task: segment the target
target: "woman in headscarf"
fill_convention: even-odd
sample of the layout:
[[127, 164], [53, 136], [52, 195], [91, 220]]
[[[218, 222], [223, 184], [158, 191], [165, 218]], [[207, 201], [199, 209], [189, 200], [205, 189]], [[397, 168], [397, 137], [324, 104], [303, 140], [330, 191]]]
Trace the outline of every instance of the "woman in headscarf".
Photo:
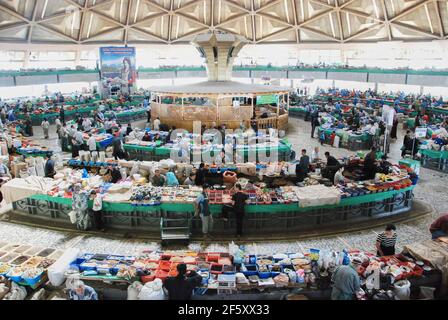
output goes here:
[[90, 193], [83, 191], [80, 184], [76, 184], [73, 188], [72, 197], [72, 208], [74, 212], [75, 210], [76, 216], [76, 223], [77, 229], [82, 230], [86, 230], [90, 228], [91, 224], [91, 218], [89, 214], [88, 206], [88, 202]]
[[166, 175], [166, 182], [167, 186], [178, 186], [179, 184], [178, 180], [174, 173], [172, 172], [168, 172]]

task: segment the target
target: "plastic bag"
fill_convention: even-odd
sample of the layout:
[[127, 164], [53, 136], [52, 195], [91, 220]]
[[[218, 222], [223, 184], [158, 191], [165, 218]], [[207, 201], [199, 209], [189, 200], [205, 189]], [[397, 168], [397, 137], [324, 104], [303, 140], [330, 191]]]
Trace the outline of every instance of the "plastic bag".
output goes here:
[[141, 300], [164, 300], [165, 298], [165, 294], [162, 287], [162, 281], [158, 278], [151, 282], [148, 282], [143, 286], [138, 295], [138, 299]]
[[139, 300], [139, 292], [140, 294], [142, 287], [143, 289], [143, 285], [141, 282], [137, 281], [135, 281], [128, 287], [127, 292], [127, 300]]
[[10, 292], [9, 292], [5, 295], [4, 300], [23, 300], [26, 298], [27, 294], [27, 292], [25, 288], [16, 284], [15, 282], [12, 282]]
[[70, 222], [73, 224], [75, 224], [77, 220], [76, 219], [76, 212], [72, 210], [72, 211], [69, 212], [68, 215], [70, 219]]

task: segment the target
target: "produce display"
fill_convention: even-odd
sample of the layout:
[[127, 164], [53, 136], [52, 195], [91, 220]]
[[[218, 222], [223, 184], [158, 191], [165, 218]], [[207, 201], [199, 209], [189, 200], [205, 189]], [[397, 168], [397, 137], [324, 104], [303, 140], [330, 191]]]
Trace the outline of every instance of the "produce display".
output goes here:
[[36, 286], [46, 274], [47, 268], [54, 264], [63, 252], [50, 248], [42, 248], [29, 246], [25, 245], [15, 244], [0, 243], [0, 275], [5, 276], [10, 280], [21, 285]]

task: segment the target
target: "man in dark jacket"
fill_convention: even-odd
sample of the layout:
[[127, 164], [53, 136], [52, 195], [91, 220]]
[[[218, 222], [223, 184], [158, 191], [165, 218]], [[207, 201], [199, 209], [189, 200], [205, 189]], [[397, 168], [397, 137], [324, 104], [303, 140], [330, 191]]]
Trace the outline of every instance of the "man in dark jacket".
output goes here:
[[236, 224], [237, 229], [236, 231], [238, 239], [242, 234], [243, 217], [244, 219], [246, 199], [247, 200], [248, 199], [248, 195], [246, 193], [242, 192], [242, 188], [240, 184], [236, 184], [235, 186], [236, 192], [232, 197], [233, 205], [233, 210], [235, 214], [236, 220]]
[[312, 112], [310, 117], [312, 129], [311, 133], [311, 137], [314, 138], [314, 134], [316, 126], [319, 126], [320, 122], [319, 124], [318, 114], [318, 110], [316, 107]]
[[187, 275], [187, 269], [186, 264], [181, 263], [177, 265], [178, 276], [172, 277], [168, 277], [165, 281], [163, 286], [168, 294], [169, 300], [190, 300], [194, 289], [195, 288], [200, 285], [202, 281], [202, 277], [194, 271], [190, 271]]
[[299, 183], [302, 183], [304, 180], [309, 171], [309, 164], [310, 162], [309, 157], [310, 156], [306, 155], [306, 149], [302, 149], [302, 156], [301, 156], [299, 164], [296, 165], [296, 176]]

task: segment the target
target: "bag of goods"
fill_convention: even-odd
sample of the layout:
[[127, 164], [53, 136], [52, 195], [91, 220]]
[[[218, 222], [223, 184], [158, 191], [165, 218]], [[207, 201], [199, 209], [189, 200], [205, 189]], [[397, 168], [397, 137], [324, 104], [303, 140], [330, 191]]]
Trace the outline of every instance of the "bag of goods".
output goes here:
[[223, 175], [223, 181], [224, 183], [228, 183], [233, 184], [237, 182], [237, 174], [235, 172], [231, 171], [225, 171]]
[[139, 300], [139, 295], [143, 286], [143, 285], [141, 282], [137, 281], [135, 281], [128, 287], [127, 292], [127, 300]]
[[9, 291], [11, 289], [8, 287], [6, 282], [1, 282], [0, 285], [0, 300], [2, 300]]
[[10, 291], [7, 293], [3, 299], [4, 300], [23, 300], [26, 298], [27, 294], [26, 288], [19, 285], [18, 285], [14, 282], [12, 282]]
[[245, 175], [251, 176], [255, 176], [256, 174], [256, 167], [255, 163], [246, 163], [242, 164], [238, 164], [237, 167], [238, 171]]
[[138, 295], [138, 300], [163, 300], [165, 299], [165, 295], [162, 286], [162, 282], [160, 279], [156, 278], [153, 282], [148, 282], [143, 286]]
[[277, 287], [288, 286], [289, 282], [289, 278], [290, 279], [288, 275], [283, 273], [281, 273], [272, 279], [274, 280], [274, 281]]

